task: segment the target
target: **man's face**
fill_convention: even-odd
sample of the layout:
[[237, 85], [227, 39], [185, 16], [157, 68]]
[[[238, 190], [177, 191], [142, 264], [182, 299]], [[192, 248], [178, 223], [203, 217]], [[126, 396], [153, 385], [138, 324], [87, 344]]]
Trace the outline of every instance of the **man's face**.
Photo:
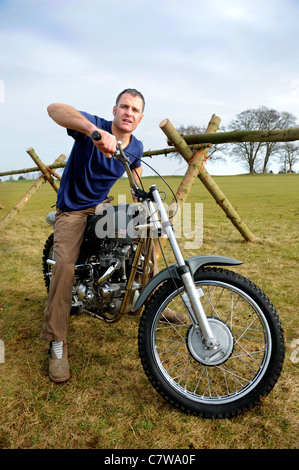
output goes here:
[[143, 103], [142, 99], [138, 96], [135, 97], [128, 93], [124, 93], [120, 98], [118, 105], [113, 107], [114, 124], [120, 132], [131, 133], [135, 130], [141, 121], [143, 117]]

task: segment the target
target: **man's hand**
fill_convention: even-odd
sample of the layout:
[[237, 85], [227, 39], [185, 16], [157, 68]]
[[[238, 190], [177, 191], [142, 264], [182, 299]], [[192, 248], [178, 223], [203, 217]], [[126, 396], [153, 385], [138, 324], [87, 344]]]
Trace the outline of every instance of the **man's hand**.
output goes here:
[[106, 157], [111, 158], [113, 153], [115, 153], [116, 149], [117, 142], [115, 136], [107, 132], [100, 129], [98, 129], [98, 131], [101, 137], [101, 140], [93, 140], [94, 145], [103, 153]]

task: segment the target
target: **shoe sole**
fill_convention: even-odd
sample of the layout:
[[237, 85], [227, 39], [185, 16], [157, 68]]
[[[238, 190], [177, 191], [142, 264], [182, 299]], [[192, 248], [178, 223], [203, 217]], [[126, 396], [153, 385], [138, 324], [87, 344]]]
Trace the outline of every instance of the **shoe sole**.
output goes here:
[[52, 382], [57, 383], [62, 383], [68, 381], [70, 379], [70, 375], [65, 378], [59, 378], [61, 379], [53, 378], [49, 373], [49, 377]]

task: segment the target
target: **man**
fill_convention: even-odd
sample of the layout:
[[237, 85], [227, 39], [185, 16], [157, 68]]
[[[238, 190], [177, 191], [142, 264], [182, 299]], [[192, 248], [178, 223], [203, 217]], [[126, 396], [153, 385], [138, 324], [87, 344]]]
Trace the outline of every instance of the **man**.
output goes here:
[[[70, 378], [70, 370], [67, 358], [67, 335], [69, 316], [72, 300], [72, 288], [75, 263], [78, 257], [88, 215], [94, 215], [96, 205], [107, 200], [109, 191], [113, 185], [124, 173], [124, 169], [121, 163], [111, 158], [116, 149], [117, 141], [122, 141], [122, 148], [129, 151], [128, 157], [137, 175], [136, 180], [140, 178], [142, 173], [142, 167], [139, 159], [143, 153], [143, 144], [133, 136], [133, 132], [142, 121], [145, 103], [144, 98], [141, 93], [134, 89], [126, 89], [118, 95], [113, 111], [113, 121], [108, 121], [90, 114], [78, 111], [70, 106], [59, 103], [51, 104], [48, 108], [49, 116], [59, 125], [66, 128], [69, 135], [73, 137], [75, 142], [62, 177], [57, 197], [57, 208], [54, 231], [54, 242], [56, 263], [53, 268], [48, 298], [45, 309], [45, 319], [41, 336], [45, 340], [50, 342], [49, 369], [49, 377], [56, 382], [64, 382]], [[90, 136], [94, 131], [98, 131], [101, 137], [101, 141], [93, 141]]]
[[[51, 104], [48, 108], [49, 115], [59, 125], [66, 128], [69, 135], [73, 137], [75, 141], [61, 180], [57, 198], [57, 209], [54, 230], [55, 267], [53, 267], [48, 298], [45, 308], [45, 318], [41, 336], [45, 340], [50, 342], [49, 355], [49, 375], [51, 380], [55, 382], [64, 382], [70, 378], [70, 369], [67, 357], [67, 334], [69, 318], [72, 301], [72, 290], [74, 271], [74, 266], [78, 257], [88, 216], [95, 214], [95, 208], [99, 203], [109, 201], [108, 194], [112, 186], [124, 173], [123, 165], [118, 161], [111, 158], [116, 149], [117, 141], [121, 141], [123, 148], [131, 162], [131, 167], [138, 183], [142, 173], [142, 167], [140, 162], [143, 152], [143, 144], [132, 134], [142, 121], [145, 103], [143, 95], [135, 89], [126, 89], [118, 95], [113, 111], [113, 122], [77, 110], [67, 105], [58, 103]], [[177, 314], [167, 309], [166, 317], [171, 321], [177, 322], [178, 318]], [[91, 136], [94, 131], [98, 131], [101, 137], [99, 141], [92, 140]]]

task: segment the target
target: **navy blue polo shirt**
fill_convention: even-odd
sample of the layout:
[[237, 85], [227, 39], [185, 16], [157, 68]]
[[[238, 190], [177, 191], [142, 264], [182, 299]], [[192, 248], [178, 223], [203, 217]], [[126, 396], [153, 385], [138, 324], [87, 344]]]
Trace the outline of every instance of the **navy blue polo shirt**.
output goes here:
[[[77, 131], [67, 129], [68, 134], [73, 137], [75, 141], [63, 173], [60, 184], [57, 197], [57, 207], [63, 211], [67, 211], [80, 210], [93, 207], [107, 198], [111, 188], [118, 179], [123, 175], [125, 171], [122, 163], [112, 158], [108, 158], [96, 148], [91, 139], [91, 138]], [[124, 151], [131, 162], [131, 168], [137, 168], [141, 166], [141, 161], [137, 158], [141, 158], [143, 153], [143, 144], [132, 135], [131, 141], [129, 145]], [[101, 118], [89, 114], [85, 112], [80, 112], [84, 116], [99, 128], [112, 134], [112, 121], [107, 121]]]

